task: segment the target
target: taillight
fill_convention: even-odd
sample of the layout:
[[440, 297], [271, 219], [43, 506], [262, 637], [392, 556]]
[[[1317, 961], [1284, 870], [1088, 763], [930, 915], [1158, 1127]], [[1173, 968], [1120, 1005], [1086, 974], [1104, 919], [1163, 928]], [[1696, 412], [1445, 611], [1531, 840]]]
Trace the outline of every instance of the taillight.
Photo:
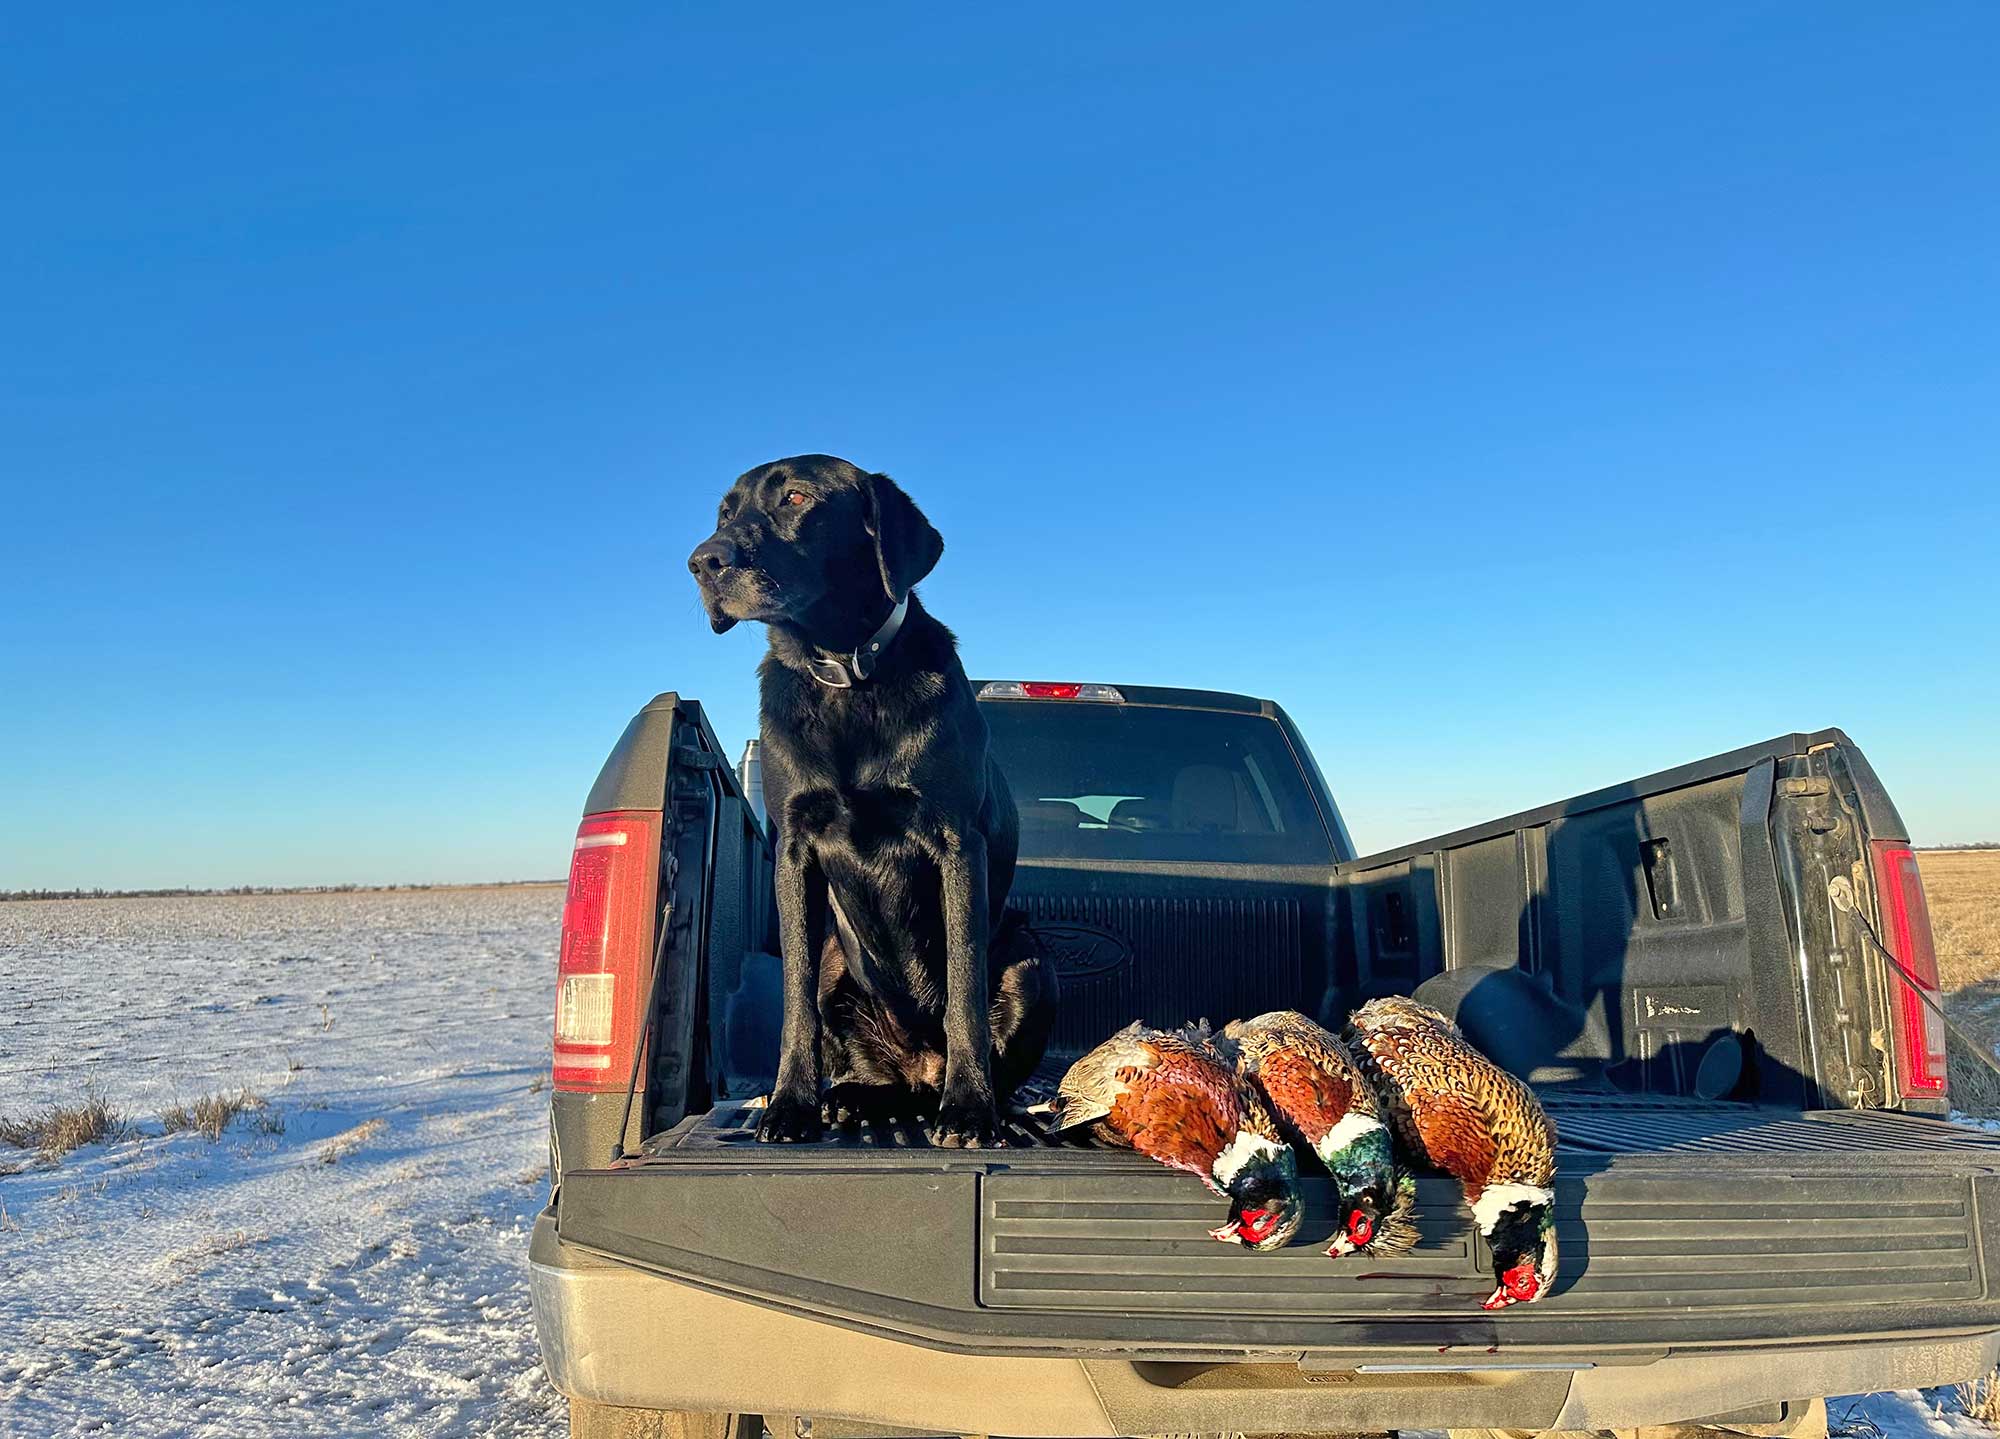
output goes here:
[[575, 1091], [622, 1090], [627, 1085], [640, 1029], [639, 1010], [650, 982], [657, 882], [659, 816], [645, 812], [614, 812], [585, 817], [577, 831], [564, 906], [559, 955], [552, 1081], [556, 1089]]
[[[1935, 1002], [1940, 1002], [1938, 969], [1925, 897], [1915, 853], [1906, 843], [1878, 841], [1873, 842], [1874, 874], [1881, 936], [1904, 975]], [[1946, 1093], [1945, 1031], [1941, 1017], [1912, 991], [1911, 984], [1891, 977], [1897, 1009], [1895, 1053], [1902, 1093], [1909, 1098], [1939, 1098]]]
[[984, 684], [977, 693], [978, 699], [1056, 699], [1122, 703], [1124, 699], [1123, 693], [1113, 686], [1096, 683], [996, 681]]

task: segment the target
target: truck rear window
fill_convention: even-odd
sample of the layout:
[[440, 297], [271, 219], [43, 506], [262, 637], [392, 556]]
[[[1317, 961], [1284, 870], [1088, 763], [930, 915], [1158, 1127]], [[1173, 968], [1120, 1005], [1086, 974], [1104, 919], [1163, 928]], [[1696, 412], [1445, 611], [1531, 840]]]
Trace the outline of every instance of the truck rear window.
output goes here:
[[1298, 763], [1278, 723], [1258, 715], [1158, 707], [1052, 701], [982, 701], [994, 751], [1020, 812], [1022, 857], [1324, 864], [1333, 861], [1333, 849]]

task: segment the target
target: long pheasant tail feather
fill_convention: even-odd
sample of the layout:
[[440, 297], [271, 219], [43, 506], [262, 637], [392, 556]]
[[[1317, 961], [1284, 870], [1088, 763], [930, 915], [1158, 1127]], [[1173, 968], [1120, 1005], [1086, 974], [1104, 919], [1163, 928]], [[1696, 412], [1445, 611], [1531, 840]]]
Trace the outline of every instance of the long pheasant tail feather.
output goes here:
[[1110, 1114], [1110, 1106], [1082, 1101], [1073, 1096], [1059, 1096], [1047, 1109], [1048, 1121], [1046, 1132], [1051, 1135], [1066, 1133], [1102, 1119]]
[[1417, 1188], [1415, 1180], [1407, 1175], [1399, 1176], [1391, 1205], [1379, 1220], [1369, 1253], [1379, 1256], [1393, 1256], [1405, 1253], [1414, 1247], [1421, 1236], [1414, 1212]]

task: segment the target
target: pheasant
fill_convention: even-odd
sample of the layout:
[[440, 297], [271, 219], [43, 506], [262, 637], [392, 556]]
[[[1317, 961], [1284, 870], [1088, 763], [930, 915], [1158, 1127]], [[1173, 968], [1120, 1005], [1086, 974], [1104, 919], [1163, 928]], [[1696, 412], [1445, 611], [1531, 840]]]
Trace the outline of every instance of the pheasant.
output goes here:
[[1527, 1086], [1474, 1049], [1453, 1022], [1436, 1010], [1404, 997], [1373, 999], [1351, 1015], [1345, 1037], [1388, 1106], [1398, 1137], [1414, 1157], [1457, 1179], [1491, 1252], [1497, 1287], [1482, 1306], [1490, 1311], [1543, 1298], [1556, 1280], [1558, 1249], [1552, 1210], [1556, 1139], [1554, 1126]]
[[1061, 1081], [1052, 1111], [1052, 1134], [1093, 1124], [1101, 1137], [1145, 1154], [1168, 1167], [1194, 1174], [1231, 1205], [1227, 1222], [1210, 1231], [1212, 1237], [1263, 1251], [1280, 1248], [1292, 1239], [1304, 1217], [1295, 1159], [1268, 1110], [1212, 1047], [1206, 1028], [1163, 1032], [1135, 1021], [1074, 1063]]
[[1385, 1107], [1343, 1042], [1299, 1012], [1279, 1011], [1228, 1024], [1222, 1033], [1225, 1056], [1233, 1058], [1239, 1075], [1269, 1104], [1290, 1138], [1316, 1153], [1333, 1177], [1343, 1226], [1326, 1251], [1332, 1258], [1359, 1252], [1375, 1255], [1399, 1255], [1413, 1246], [1419, 1235], [1411, 1215], [1416, 1185], [1396, 1163]]

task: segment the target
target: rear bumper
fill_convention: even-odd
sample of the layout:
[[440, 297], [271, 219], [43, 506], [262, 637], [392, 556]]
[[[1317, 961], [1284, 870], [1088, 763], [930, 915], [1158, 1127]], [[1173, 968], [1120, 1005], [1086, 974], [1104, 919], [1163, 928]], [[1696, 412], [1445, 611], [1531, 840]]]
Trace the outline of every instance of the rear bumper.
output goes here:
[[544, 1360], [555, 1386], [572, 1397], [625, 1407], [801, 1415], [934, 1433], [1111, 1436], [1222, 1431], [1313, 1432], [1435, 1428], [1603, 1429], [1682, 1422], [1810, 1397], [1961, 1381], [1985, 1372], [2000, 1358], [2000, 1329], [1778, 1346], [1671, 1349], [1627, 1363], [1499, 1370], [1374, 1372], [1368, 1354], [1264, 1362], [1166, 1363], [946, 1351], [759, 1305], [585, 1253], [559, 1240], [551, 1214], [537, 1221], [530, 1252], [533, 1307]]

